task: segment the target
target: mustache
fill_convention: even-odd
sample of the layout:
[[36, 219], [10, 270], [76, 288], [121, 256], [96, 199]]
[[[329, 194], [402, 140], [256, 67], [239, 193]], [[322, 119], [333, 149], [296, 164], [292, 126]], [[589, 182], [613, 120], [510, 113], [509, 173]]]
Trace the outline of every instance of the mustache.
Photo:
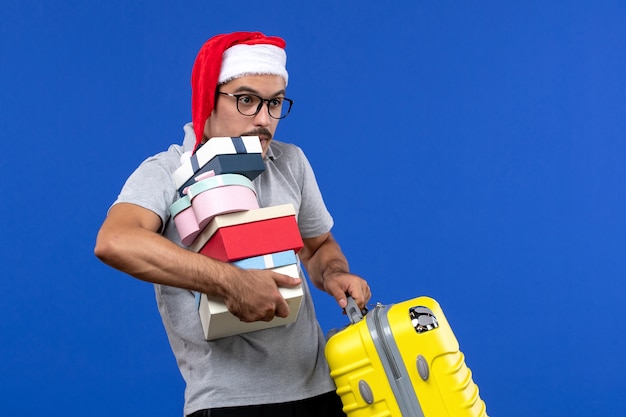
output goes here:
[[264, 137], [270, 140], [272, 139], [272, 135], [270, 131], [268, 129], [261, 127], [248, 131], [243, 133], [242, 132], [241, 136], [255, 136]]

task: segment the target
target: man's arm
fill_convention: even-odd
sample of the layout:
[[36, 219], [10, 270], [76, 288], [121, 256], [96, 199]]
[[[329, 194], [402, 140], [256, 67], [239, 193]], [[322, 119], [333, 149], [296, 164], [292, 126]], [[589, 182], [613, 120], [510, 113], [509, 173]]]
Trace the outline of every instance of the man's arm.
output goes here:
[[330, 232], [317, 237], [304, 239], [304, 248], [299, 252], [299, 256], [305, 267], [312, 282], [317, 288], [326, 292], [333, 296], [341, 308], [345, 308], [347, 304], [346, 294], [351, 295], [362, 309], [371, 297], [370, 289], [366, 281], [350, 272], [348, 263], [338, 244]]
[[271, 320], [274, 316], [287, 317], [289, 313], [288, 305], [278, 290], [278, 286], [293, 287], [300, 284], [300, 280], [268, 270], [244, 270], [182, 248], [157, 233], [161, 226], [161, 218], [153, 212], [137, 205], [126, 203], [119, 203], [112, 207], [98, 234], [94, 251], [96, 256], [105, 263], [132, 276], [145, 281], [192, 290], [223, 297], [229, 310], [243, 321]]

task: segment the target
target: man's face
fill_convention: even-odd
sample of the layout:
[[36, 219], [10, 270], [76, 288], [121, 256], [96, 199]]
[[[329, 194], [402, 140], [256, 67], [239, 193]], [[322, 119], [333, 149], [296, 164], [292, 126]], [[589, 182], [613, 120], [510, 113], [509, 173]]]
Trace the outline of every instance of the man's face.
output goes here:
[[[267, 102], [264, 103], [260, 111], [254, 116], [245, 116], [239, 113], [236, 104], [236, 98], [217, 93], [214, 109], [205, 125], [204, 132], [204, 140], [216, 137], [259, 136], [264, 156], [265, 156], [277, 127], [279, 120], [269, 116]], [[238, 78], [217, 87], [219, 92], [234, 94], [254, 94], [265, 99], [285, 96], [285, 83], [283, 77], [276, 75], [252, 75]]]

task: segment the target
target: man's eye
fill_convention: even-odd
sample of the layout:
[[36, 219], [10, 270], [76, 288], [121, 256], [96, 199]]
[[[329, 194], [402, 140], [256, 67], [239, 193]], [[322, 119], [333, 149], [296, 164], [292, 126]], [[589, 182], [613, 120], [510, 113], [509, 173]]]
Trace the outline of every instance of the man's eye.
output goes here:
[[278, 97], [270, 100], [270, 105], [273, 107], [280, 107], [282, 104], [284, 99], [280, 97]]
[[242, 104], [249, 105], [253, 103], [255, 101], [253, 96], [245, 95], [239, 97], [239, 102]]

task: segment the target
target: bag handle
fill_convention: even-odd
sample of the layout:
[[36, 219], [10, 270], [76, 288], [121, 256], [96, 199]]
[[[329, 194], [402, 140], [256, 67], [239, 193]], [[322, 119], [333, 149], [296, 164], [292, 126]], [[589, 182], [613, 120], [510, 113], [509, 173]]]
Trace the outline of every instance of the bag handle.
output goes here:
[[361, 310], [358, 306], [356, 302], [353, 297], [349, 296], [347, 298], [347, 305], [344, 310], [349, 319], [352, 325], [362, 320], [364, 316], [367, 312], [367, 309]]

